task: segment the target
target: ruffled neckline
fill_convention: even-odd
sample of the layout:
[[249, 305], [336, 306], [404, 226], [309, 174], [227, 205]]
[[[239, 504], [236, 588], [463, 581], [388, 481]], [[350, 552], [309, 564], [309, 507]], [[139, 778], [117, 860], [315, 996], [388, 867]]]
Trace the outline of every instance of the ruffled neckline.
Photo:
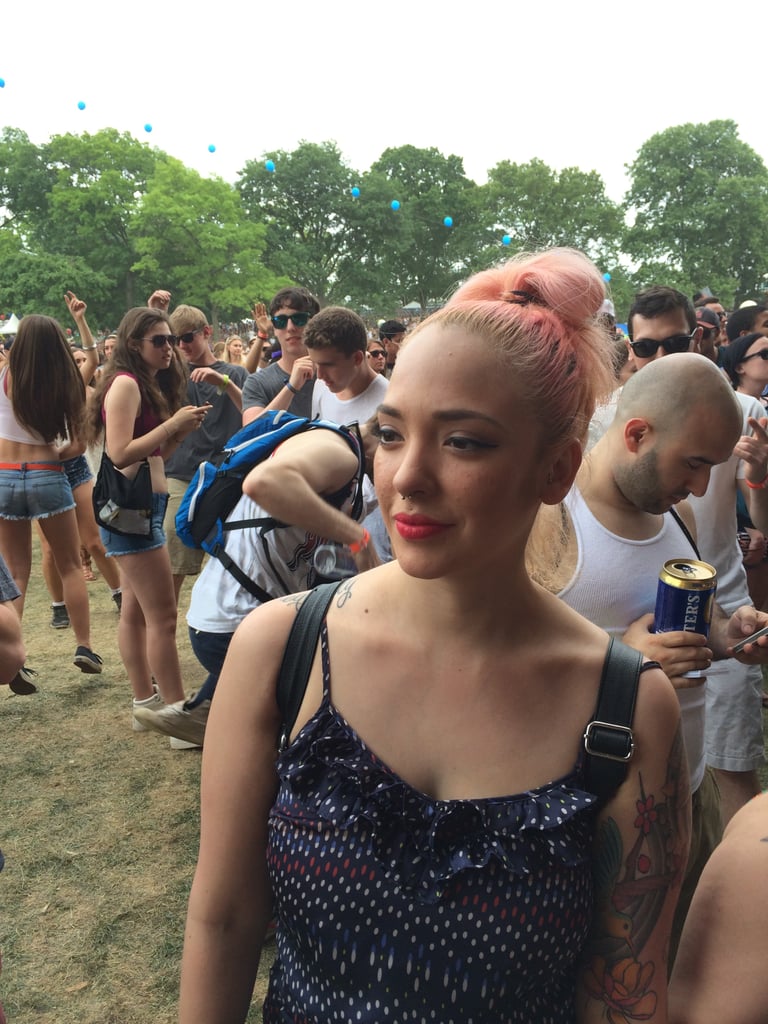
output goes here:
[[[272, 815], [314, 820], [318, 828], [331, 826], [342, 831], [363, 829], [369, 837], [373, 853], [382, 867], [390, 872], [397, 886], [425, 902], [436, 902], [458, 875], [483, 869], [494, 863], [515, 876], [536, 874], [551, 866], [572, 867], [585, 862], [593, 815], [597, 798], [583, 788], [578, 766], [564, 777], [530, 791], [503, 797], [445, 800], [434, 799], [411, 786], [378, 758], [336, 709], [326, 693], [319, 709], [278, 759], [277, 768], [281, 781], [297, 799], [278, 803]], [[287, 815], [281, 808], [296, 804]]]

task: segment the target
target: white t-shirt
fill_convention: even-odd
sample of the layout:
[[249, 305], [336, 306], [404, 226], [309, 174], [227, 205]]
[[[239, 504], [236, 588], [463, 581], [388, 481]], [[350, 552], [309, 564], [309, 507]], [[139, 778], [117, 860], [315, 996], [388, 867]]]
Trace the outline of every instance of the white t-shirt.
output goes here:
[[[737, 480], [745, 478], [747, 465], [733, 453], [727, 461], [713, 467], [706, 493], [701, 497], [689, 496], [688, 500], [694, 511], [697, 527], [697, 544], [703, 560], [713, 565], [717, 571], [717, 602], [729, 616], [740, 606], [750, 602], [746, 574], [743, 564], [743, 556], [737, 540], [737, 519], [736, 510]], [[743, 434], [751, 433], [747, 421], [750, 417], [759, 419], [765, 415], [765, 409], [760, 402], [750, 396], [734, 392], [743, 410]]]
[[377, 374], [366, 389], [354, 398], [347, 400], [341, 400], [331, 392], [323, 381], [316, 379], [312, 399], [312, 418], [321, 418], [340, 425], [348, 425], [354, 422], [365, 423], [375, 412], [384, 399], [389, 381], [380, 374]]

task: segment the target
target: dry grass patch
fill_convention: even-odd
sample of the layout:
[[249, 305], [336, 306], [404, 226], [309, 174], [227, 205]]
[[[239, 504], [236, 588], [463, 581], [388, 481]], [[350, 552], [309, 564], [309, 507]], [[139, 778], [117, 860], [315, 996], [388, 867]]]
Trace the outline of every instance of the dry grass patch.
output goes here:
[[[127, 1021], [169, 1024], [176, 1019], [178, 979], [186, 904], [197, 852], [200, 755], [198, 751], [172, 751], [163, 736], [132, 733], [129, 686], [116, 646], [117, 615], [104, 582], [89, 583], [93, 647], [105, 659], [102, 676], [84, 676], [71, 663], [75, 647], [72, 631], [51, 629], [49, 599], [36, 569], [23, 618], [29, 665], [39, 672], [39, 693], [28, 697], [13, 696], [5, 686], [0, 692], [0, 843], [7, 861], [0, 878], [0, 948], [3, 958], [0, 998], [12, 1024], [123, 1024]], [[204, 675], [189, 647], [185, 623], [180, 615], [179, 647], [187, 690], [195, 689]], [[250, 1019], [257, 1020], [266, 977], [263, 969]]]
[[[168, 1024], [176, 1020], [177, 987], [187, 898], [197, 853], [200, 754], [195, 751], [170, 751], [167, 740], [155, 734], [134, 734], [131, 729], [129, 685], [116, 648], [116, 616], [108, 590], [101, 581], [89, 585], [95, 649], [104, 657], [103, 676], [83, 676], [71, 663], [75, 646], [72, 631], [51, 629], [49, 601], [38, 570], [30, 588], [24, 622], [29, 664], [40, 672], [40, 693], [29, 697], [13, 697], [7, 688], [0, 689], [0, 843], [6, 856], [6, 868], [0, 875], [0, 943], [4, 964], [0, 993], [10, 1024]], [[184, 678], [190, 691], [204, 676], [190, 649], [182, 613], [178, 633]], [[263, 963], [249, 1020], [258, 1021], [265, 989], [266, 967]], [[187, 582], [181, 597], [184, 611], [190, 588]], [[761, 772], [764, 787], [768, 784], [768, 773]]]

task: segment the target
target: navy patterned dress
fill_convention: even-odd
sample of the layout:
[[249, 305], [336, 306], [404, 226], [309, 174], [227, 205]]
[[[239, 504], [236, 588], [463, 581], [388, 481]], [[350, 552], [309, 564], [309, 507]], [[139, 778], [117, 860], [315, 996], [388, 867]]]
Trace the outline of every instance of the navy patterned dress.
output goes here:
[[597, 799], [583, 788], [580, 768], [547, 786], [514, 796], [473, 800], [435, 801], [406, 784], [370, 751], [331, 703], [327, 633], [322, 628], [323, 700], [317, 712], [278, 759], [279, 792], [270, 817], [268, 863], [278, 921], [278, 950], [263, 1016], [267, 1023], [433, 1021], [443, 1024], [498, 1024], [502, 1022], [573, 1023], [576, 966], [593, 916], [591, 854]]

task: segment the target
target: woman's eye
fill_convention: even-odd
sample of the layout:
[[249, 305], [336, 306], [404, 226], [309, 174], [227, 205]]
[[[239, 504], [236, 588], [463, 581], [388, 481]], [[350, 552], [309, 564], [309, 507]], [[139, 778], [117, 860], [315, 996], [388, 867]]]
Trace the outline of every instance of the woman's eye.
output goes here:
[[472, 438], [459, 436], [455, 436], [448, 439], [447, 444], [454, 449], [460, 451], [470, 451], [495, 448], [497, 446], [491, 443]]
[[399, 435], [392, 428], [384, 426], [379, 426], [376, 433], [382, 446], [399, 440]]

